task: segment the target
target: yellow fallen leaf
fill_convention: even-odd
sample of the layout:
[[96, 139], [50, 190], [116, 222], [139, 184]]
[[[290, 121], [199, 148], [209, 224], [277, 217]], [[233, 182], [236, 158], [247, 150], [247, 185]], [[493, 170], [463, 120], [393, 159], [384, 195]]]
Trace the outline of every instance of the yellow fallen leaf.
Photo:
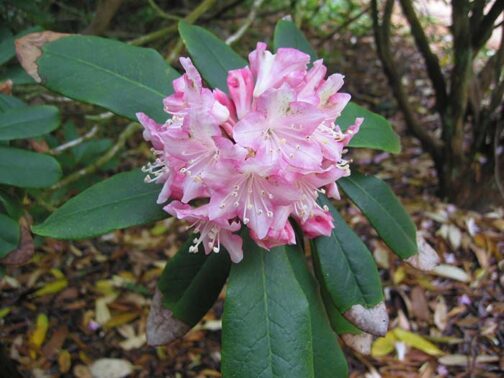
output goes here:
[[421, 336], [416, 334], [399, 328], [395, 328], [392, 332], [397, 339], [403, 342], [407, 345], [422, 351], [430, 355], [436, 356], [444, 354], [438, 347]]
[[466, 283], [470, 282], [471, 278], [464, 270], [456, 266], [445, 264], [441, 264], [433, 268], [432, 273], [442, 277], [451, 279]]
[[56, 279], [60, 279], [65, 278], [65, 276], [61, 270], [56, 268], [52, 268], [50, 272]]
[[54, 281], [48, 283], [36, 291], [35, 290], [34, 296], [39, 297], [40, 297], [57, 293], [64, 289], [68, 286], [68, 280], [64, 278], [61, 278]]
[[100, 280], [96, 282], [95, 287], [97, 291], [104, 295], [112, 295], [116, 293], [112, 280]]
[[125, 313], [121, 313], [117, 315], [112, 316], [104, 325], [104, 329], [109, 329], [114, 328], [121, 325], [126, 324], [132, 321], [137, 318], [139, 314], [135, 312], [129, 312]]
[[372, 345], [371, 352], [371, 356], [376, 357], [382, 357], [392, 352], [395, 348], [395, 344], [397, 340], [393, 333], [390, 330], [384, 337], [380, 337], [375, 340]]
[[44, 314], [38, 314], [36, 321], [36, 326], [31, 336], [31, 344], [35, 350], [38, 350], [43, 343], [46, 337], [47, 332], [49, 323], [47, 316]]
[[11, 312], [12, 308], [10, 307], [7, 307], [0, 309], [0, 319], [1, 319], [5, 317]]
[[71, 366], [71, 357], [70, 353], [66, 350], [61, 350], [58, 356], [58, 363], [59, 369], [61, 373], [66, 373], [70, 370]]
[[393, 280], [394, 284], [398, 285], [399, 284], [403, 281], [406, 276], [406, 272], [403, 266], [400, 266], [398, 269], [397, 268], [393, 274]]

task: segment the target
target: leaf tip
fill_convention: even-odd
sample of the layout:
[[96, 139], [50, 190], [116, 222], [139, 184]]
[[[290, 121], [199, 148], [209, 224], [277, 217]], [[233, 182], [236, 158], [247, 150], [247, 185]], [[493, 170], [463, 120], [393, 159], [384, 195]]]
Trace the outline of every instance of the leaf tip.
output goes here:
[[21, 65], [25, 70], [37, 83], [41, 83], [42, 80], [39, 74], [37, 60], [42, 56], [42, 48], [45, 44], [69, 35], [65, 33], [58, 33], [50, 31], [31, 33], [15, 40], [16, 54]]
[[359, 304], [353, 306], [342, 315], [362, 330], [373, 335], [382, 336], [386, 334], [388, 329], [389, 319], [386, 307], [384, 302], [380, 302], [379, 304], [371, 308], [366, 308]]
[[424, 238], [424, 237], [417, 232], [417, 239], [418, 253], [410, 257], [405, 260], [408, 264], [417, 269], [423, 271], [431, 271], [438, 265], [440, 261], [439, 257], [437, 253], [432, 247]]
[[354, 334], [349, 333], [341, 335], [343, 342], [350, 348], [355, 351], [364, 355], [370, 355], [373, 338], [371, 334], [362, 332], [364, 333]]
[[185, 323], [173, 317], [172, 311], [163, 307], [163, 296], [160, 290], [157, 287], [156, 290], [148, 317], [146, 331], [147, 343], [151, 346], [158, 346], [167, 344], [177, 338], [182, 336], [188, 332], [192, 328]]

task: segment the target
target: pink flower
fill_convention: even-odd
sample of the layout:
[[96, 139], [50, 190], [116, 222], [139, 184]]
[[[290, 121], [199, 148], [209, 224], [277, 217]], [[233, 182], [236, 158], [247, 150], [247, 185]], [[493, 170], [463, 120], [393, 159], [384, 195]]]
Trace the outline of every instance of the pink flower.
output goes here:
[[334, 74], [325, 79], [327, 69], [320, 59], [308, 70], [309, 56], [295, 49], [280, 49], [274, 54], [267, 50], [265, 43], [258, 43], [256, 49], [249, 56], [249, 66], [236, 70], [229, 71], [227, 80], [229, 95], [222, 91], [205, 88], [201, 77], [189, 58], [180, 58], [186, 73], [173, 82], [174, 93], [163, 101], [165, 110], [172, 118], [160, 125], [142, 113], [136, 114], [144, 127], [144, 138], [152, 143], [155, 160], [143, 168], [147, 174], [146, 181], [163, 184], [157, 203], [173, 202], [163, 207], [169, 214], [189, 222], [198, 236], [189, 250], [196, 253], [202, 244], [206, 253], [219, 252], [222, 245], [228, 252], [233, 262], [239, 262], [243, 256], [241, 237], [235, 233], [243, 226], [248, 228], [251, 238], [262, 248], [269, 249], [279, 245], [297, 243], [292, 221], [299, 223], [305, 235], [311, 238], [330, 234], [334, 226], [329, 212], [317, 203], [318, 193], [324, 193], [333, 198], [339, 198], [336, 180], [350, 174], [349, 162], [343, 158], [347, 145], [358, 131], [363, 120], [359, 118], [344, 133], [338, 125], [338, 117], [350, 99], [350, 95], [339, 92], [343, 84], [343, 75]]

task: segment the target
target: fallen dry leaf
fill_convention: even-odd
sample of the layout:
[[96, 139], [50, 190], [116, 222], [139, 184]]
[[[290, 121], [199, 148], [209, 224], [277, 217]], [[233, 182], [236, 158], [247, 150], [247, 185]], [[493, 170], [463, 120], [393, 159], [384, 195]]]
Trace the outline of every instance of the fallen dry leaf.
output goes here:
[[444, 264], [440, 264], [433, 269], [432, 273], [442, 277], [451, 279], [466, 283], [470, 281], [470, 277], [465, 271], [460, 268], [453, 265]]
[[11, 252], [6, 256], [2, 259], [0, 259], [0, 264], [9, 265], [19, 265], [24, 264], [29, 261], [32, 257], [34, 253], [34, 247], [33, 240], [26, 221], [24, 218], [21, 218], [20, 223], [20, 227], [21, 233], [19, 245], [17, 249]]
[[93, 378], [121, 378], [125, 377], [129, 375], [133, 372], [133, 365], [129, 361], [122, 359], [107, 358], [103, 358], [95, 361], [89, 368], [90, 371]]

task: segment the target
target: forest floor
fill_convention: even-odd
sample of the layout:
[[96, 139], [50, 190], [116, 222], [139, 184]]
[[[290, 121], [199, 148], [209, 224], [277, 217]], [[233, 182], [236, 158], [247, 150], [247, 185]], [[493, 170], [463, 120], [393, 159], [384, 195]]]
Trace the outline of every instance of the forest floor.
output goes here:
[[[373, 50], [371, 37], [363, 37], [351, 42], [339, 42], [332, 48], [341, 52], [331, 71], [343, 72], [347, 79], [346, 89], [356, 100], [389, 118], [402, 138], [402, 152], [397, 155], [361, 150], [351, 151], [354, 164], [364, 171], [376, 174], [390, 184], [412, 216], [418, 229], [439, 254], [442, 264], [435, 273], [423, 273], [401, 263], [374, 234], [363, 215], [343, 199], [338, 205], [346, 219], [362, 237], [374, 255], [379, 266], [391, 322], [390, 329], [400, 328], [411, 331], [419, 338], [399, 342], [387, 338], [374, 345], [373, 356], [364, 356], [345, 349], [352, 377], [502, 377], [504, 367], [501, 346], [504, 342], [504, 266], [502, 258], [504, 250], [504, 212], [501, 207], [485, 213], [462, 210], [435, 197], [436, 180], [432, 162], [416, 141], [405, 133], [404, 123], [390, 94]], [[23, 375], [37, 377], [91, 377], [90, 364], [104, 358], [122, 359], [116, 369], [132, 369], [134, 377], [219, 377], [221, 317], [225, 292], [203, 321], [181, 339], [166, 346], [154, 348], [145, 343], [146, 318], [156, 282], [167, 259], [173, 256], [186, 237], [183, 224], [171, 218], [151, 226], [115, 232], [93, 240], [74, 242], [46, 240], [38, 248], [31, 262], [21, 267], [10, 267], [0, 283], [0, 338]], [[413, 64], [404, 69], [416, 78], [410, 85], [429, 126], [437, 121], [428, 111], [432, 101], [426, 79], [421, 76], [421, 61], [410, 47], [401, 45], [400, 56]], [[48, 321], [45, 334], [45, 315]]]

